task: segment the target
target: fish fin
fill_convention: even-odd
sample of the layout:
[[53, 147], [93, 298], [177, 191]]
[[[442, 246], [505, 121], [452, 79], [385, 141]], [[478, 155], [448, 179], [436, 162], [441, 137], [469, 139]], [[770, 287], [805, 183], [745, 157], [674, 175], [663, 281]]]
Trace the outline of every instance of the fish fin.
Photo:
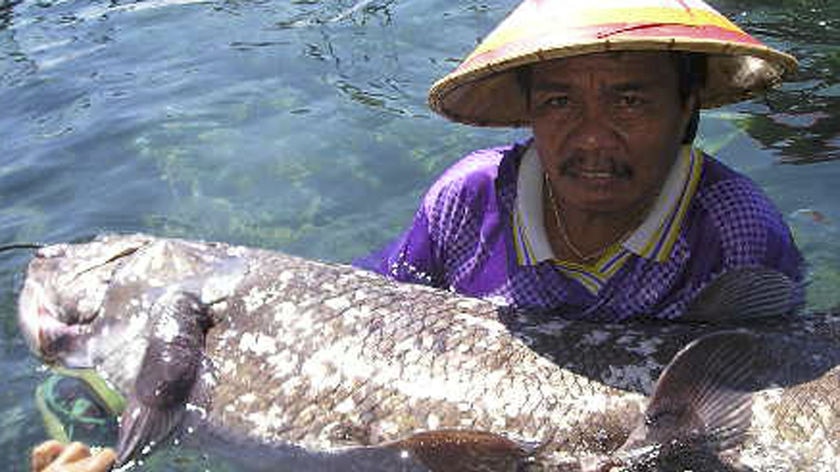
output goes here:
[[165, 294], [154, 304], [150, 316], [155, 322], [141, 365], [128, 406], [121, 419], [120, 434], [117, 447], [119, 464], [135, 456], [148, 446], [152, 447], [168, 437], [177, 429], [184, 419], [187, 401], [193, 396], [199, 374], [204, 368], [203, 348], [205, 332], [208, 326], [207, 308], [195, 294], [176, 290]]
[[802, 306], [802, 284], [796, 282], [777, 270], [760, 267], [733, 268], [724, 272], [705, 286], [690, 304], [684, 315], [681, 319], [693, 321], [710, 322], [719, 322], [777, 318], [792, 314]]
[[143, 404], [135, 398], [131, 398], [126, 409], [121, 416], [119, 437], [117, 444], [118, 464], [122, 464], [146, 454], [155, 446], [160, 444], [178, 430], [183, 421], [186, 412], [184, 405], [178, 405], [172, 408], [160, 409]]
[[412, 458], [434, 472], [501, 470], [518, 470], [530, 461], [533, 456], [532, 452], [524, 445], [500, 435], [487, 432], [471, 430], [432, 430], [413, 434], [408, 437], [389, 443], [388, 447], [408, 452]]
[[652, 397], [646, 410], [644, 423], [632, 433], [622, 450], [652, 445], [684, 444], [695, 444], [719, 452], [730, 450], [742, 443], [748, 432], [752, 417], [752, 393], [755, 389], [754, 368], [759, 346], [759, 338], [753, 334], [737, 331], [723, 331], [707, 335], [694, 341], [680, 351], [666, 368], [658, 380]]

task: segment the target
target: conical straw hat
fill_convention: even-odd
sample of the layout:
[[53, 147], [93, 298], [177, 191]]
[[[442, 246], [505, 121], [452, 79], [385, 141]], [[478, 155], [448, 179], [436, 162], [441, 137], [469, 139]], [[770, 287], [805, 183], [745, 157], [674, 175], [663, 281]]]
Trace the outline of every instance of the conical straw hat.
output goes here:
[[780, 81], [783, 75], [796, 71], [797, 63], [793, 57], [765, 46], [701, 0], [525, 0], [509, 14], [455, 70], [434, 84], [429, 93], [429, 104], [433, 110], [457, 122], [485, 126], [521, 126], [530, 124], [524, 97], [516, 72], [518, 67], [543, 61], [585, 54], [610, 51], [682, 51], [708, 54], [706, 84], [700, 93], [701, 107], [711, 108], [749, 98]]

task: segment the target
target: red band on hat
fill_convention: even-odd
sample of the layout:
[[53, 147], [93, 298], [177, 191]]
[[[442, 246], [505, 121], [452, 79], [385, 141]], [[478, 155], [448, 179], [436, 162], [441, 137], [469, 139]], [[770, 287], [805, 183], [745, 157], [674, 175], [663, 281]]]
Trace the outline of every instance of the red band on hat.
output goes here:
[[[706, 26], [690, 26], [675, 24], [644, 24], [616, 23], [589, 27], [575, 28], [575, 31], [567, 31], [565, 38], [570, 48], [578, 48], [580, 43], [595, 37], [604, 40], [605, 44], [614, 39], [671, 39], [675, 41], [672, 50], [680, 50], [679, 43], [684, 41], [735, 44], [762, 46], [761, 42], [745, 33], [710, 25]], [[458, 67], [457, 72], [490, 65], [502, 59], [512, 59], [517, 57], [519, 51], [559, 50], [564, 46], [546, 37], [544, 38], [525, 38], [519, 41], [514, 41], [491, 50], [474, 55]], [[631, 45], [613, 49], [633, 50]], [[652, 50], [649, 46], [644, 48], [645, 52]], [[546, 39], [545, 44], [539, 44], [541, 39]], [[564, 57], [564, 54], [557, 54], [557, 57]], [[608, 46], [603, 49], [608, 50], [612, 47]], [[599, 52], [594, 47], [592, 52]], [[662, 47], [663, 51], [670, 48]]]

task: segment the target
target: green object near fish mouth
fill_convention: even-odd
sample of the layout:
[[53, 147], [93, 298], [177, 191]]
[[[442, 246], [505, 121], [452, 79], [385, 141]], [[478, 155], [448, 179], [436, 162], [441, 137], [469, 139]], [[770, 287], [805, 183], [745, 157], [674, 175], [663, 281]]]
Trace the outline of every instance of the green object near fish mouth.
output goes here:
[[55, 367], [47, 378], [36, 388], [36, 404], [49, 437], [64, 443], [79, 441], [91, 445], [112, 447], [117, 441], [119, 424], [118, 419], [125, 406], [125, 398], [118, 392], [113, 389], [92, 369], [70, 369]]

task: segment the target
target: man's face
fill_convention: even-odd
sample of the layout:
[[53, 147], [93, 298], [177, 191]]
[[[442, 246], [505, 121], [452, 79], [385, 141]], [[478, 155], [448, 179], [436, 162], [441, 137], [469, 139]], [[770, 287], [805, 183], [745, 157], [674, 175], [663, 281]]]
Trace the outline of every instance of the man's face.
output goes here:
[[691, 113], [693, 97], [683, 103], [678, 92], [678, 77], [673, 61], [667, 53], [623, 52], [594, 54], [537, 64], [532, 68], [530, 79], [530, 110], [535, 141], [542, 165], [552, 182], [555, 193], [567, 207], [589, 212], [608, 213], [631, 211], [645, 208], [659, 192], [678, 151]]

